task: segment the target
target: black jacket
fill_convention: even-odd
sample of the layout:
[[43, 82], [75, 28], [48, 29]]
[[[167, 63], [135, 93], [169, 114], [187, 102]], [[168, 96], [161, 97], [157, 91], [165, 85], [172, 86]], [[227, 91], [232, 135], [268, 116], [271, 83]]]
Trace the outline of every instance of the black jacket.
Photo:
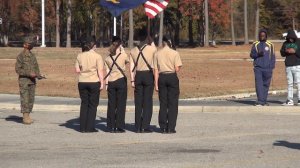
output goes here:
[[[289, 30], [286, 39], [288, 39], [284, 42], [280, 51], [282, 57], [286, 57], [285, 61], [285, 65], [288, 66], [295, 66], [300, 65], [300, 40], [297, 39], [297, 36], [294, 30]], [[289, 45], [290, 46], [293, 45], [294, 45], [296, 50], [296, 53], [292, 54], [286, 53], [285, 51]], [[289, 39], [294, 39], [294, 44], [290, 42], [289, 43]]]

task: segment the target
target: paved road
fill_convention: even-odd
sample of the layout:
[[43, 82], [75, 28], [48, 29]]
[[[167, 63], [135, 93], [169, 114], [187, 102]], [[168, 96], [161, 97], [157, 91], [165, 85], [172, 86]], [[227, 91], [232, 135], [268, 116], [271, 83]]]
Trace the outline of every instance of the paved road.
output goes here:
[[[179, 101], [179, 105], [182, 106], [236, 106], [247, 106], [252, 105], [255, 103], [256, 97], [254, 96], [249, 96], [251, 97], [241, 98], [233, 98], [211, 99], [206, 99], [208, 100], [203, 99], [185, 100], [183, 99]], [[78, 98], [52, 97], [42, 96], [36, 96], [36, 100], [35, 104], [48, 105], [79, 105], [80, 103], [80, 99]], [[0, 94], [0, 103], [11, 104], [19, 104], [19, 95], [9, 94]], [[270, 105], [275, 106], [280, 106], [286, 99], [286, 95], [284, 94], [281, 94], [277, 95], [270, 95], [268, 100], [269, 100]], [[101, 99], [100, 101], [100, 105], [107, 105], [107, 100], [105, 99]], [[128, 100], [127, 104], [128, 106], [132, 106], [135, 102], [132, 100]], [[158, 106], [159, 104], [158, 100], [154, 100], [154, 106]]]
[[[232, 98], [234, 97], [226, 98], [210, 99], [180, 100], [179, 105], [179, 110], [185, 112], [221, 112], [225, 111], [240, 112], [270, 112], [268, 111], [277, 112], [285, 111], [296, 112], [300, 112], [299, 106], [285, 107], [280, 105], [286, 100], [286, 95], [270, 95], [268, 101], [271, 105], [267, 107], [255, 107], [252, 105], [256, 102], [256, 97], [252, 96], [245, 98]], [[34, 108], [35, 111], [49, 111], [74, 112], [78, 112], [80, 104], [80, 98], [75, 98], [53, 97], [37, 96]], [[20, 106], [19, 95], [0, 94], [0, 109], [7, 110], [19, 110]], [[100, 99], [99, 111], [106, 112], [107, 108], [107, 100]], [[128, 100], [127, 105], [127, 111], [130, 112], [134, 111], [134, 103], [132, 100]], [[154, 101], [154, 111], [158, 113], [159, 105], [158, 101]]]
[[[37, 111], [32, 115], [35, 120], [34, 125], [26, 126], [21, 124], [20, 113], [16, 110], [0, 109], [0, 168], [24, 168], [83, 167], [92, 168], [96, 167], [155, 168], [241, 168], [298, 168], [300, 164], [300, 113], [292, 113], [288, 111], [276, 112], [220, 112], [185, 112], [179, 114], [177, 130], [176, 134], [169, 135], [161, 134], [157, 132], [149, 134], [137, 134], [133, 132], [134, 112], [126, 113], [127, 132], [123, 134], [104, 133], [106, 114], [98, 112], [96, 128], [101, 132], [83, 134], [77, 131], [79, 127], [78, 118], [78, 112], [69, 112]], [[157, 127], [157, 113], [154, 113], [152, 123], [155, 131], [160, 131]]]

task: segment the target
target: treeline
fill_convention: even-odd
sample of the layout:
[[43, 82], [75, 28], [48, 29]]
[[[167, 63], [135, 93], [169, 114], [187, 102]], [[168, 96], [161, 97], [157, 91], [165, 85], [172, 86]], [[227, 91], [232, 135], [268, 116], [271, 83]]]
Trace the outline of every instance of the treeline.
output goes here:
[[[300, 18], [300, 4], [299, 0], [208, 0], [209, 41], [238, 41], [248, 43], [249, 40], [256, 40], [257, 29], [264, 28], [269, 31], [269, 37], [278, 40], [287, 29], [294, 29], [298, 30]], [[109, 12], [99, 5], [99, 0], [45, 0], [46, 26], [46, 38], [47, 46], [68, 47], [75, 46], [81, 36], [86, 35], [95, 36], [101, 42], [101, 46], [108, 44], [113, 32], [113, 19]], [[177, 45], [190, 46], [203, 46], [205, 38], [205, 15], [204, 0], [171, 0], [167, 8], [164, 12], [164, 33], [170, 35], [174, 40]], [[2, 45], [8, 45], [10, 41], [20, 41], [23, 36], [29, 34], [33, 34], [41, 37], [41, 0], [0, 0], [0, 16], [2, 20], [0, 27], [0, 41]], [[133, 10], [134, 32], [147, 28], [147, 18], [145, 14], [143, 5]], [[129, 15], [127, 11], [123, 15], [117, 18], [118, 35], [122, 37], [123, 41], [127, 42], [129, 33]], [[151, 20], [151, 34], [154, 39], [158, 39], [159, 22], [159, 14], [155, 19]]]

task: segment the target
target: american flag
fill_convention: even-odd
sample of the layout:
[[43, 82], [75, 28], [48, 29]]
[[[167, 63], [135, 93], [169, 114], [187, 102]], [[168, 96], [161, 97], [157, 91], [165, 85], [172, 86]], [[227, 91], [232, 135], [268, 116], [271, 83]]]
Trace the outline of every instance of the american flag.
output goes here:
[[170, 0], [148, 0], [144, 5], [146, 14], [149, 18], [153, 18], [159, 13], [163, 11], [167, 6]]

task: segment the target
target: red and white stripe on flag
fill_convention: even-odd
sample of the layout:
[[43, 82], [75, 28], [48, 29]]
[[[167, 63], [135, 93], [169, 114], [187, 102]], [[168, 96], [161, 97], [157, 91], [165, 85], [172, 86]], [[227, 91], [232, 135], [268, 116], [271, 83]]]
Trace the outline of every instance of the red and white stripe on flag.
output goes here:
[[149, 18], [153, 18], [159, 13], [163, 11], [167, 6], [170, 0], [148, 0], [144, 5], [146, 14]]

